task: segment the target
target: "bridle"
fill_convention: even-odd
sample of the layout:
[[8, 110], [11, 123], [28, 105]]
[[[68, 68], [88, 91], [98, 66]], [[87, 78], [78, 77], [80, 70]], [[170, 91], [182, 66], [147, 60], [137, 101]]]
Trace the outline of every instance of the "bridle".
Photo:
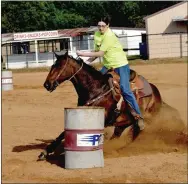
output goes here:
[[[93, 99], [86, 102], [88, 103], [84, 104], [88, 106], [94, 103], [96, 101], [97, 101], [105, 96], [111, 92], [114, 88], [115, 87], [111, 87], [108, 91], [101, 95], [96, 98]], [[55, 79], [54, 84], [55, 82], [56, 88], [59, 84], [57, 81], [66, 68], [68, 61], [68, 56], [66, 62], [64, 66], [59, 73]], [[82, 64], [80, 68], [68, 79], [66, 80], [70, 81], [78, 72], [82, 70], [83, 66], [83, 61]]]
[[[55, 79], [54, 83], [55, 83], [57, 87], [59, 85], [58, 81], [57, 81], [66, 68], [66, 66], [68, 62], [68, 56], [66, 62], [64, 66], [60, 71], [56, 78]], [[81, 72], [81, 70], [83, 67], [83, 61], [82, 64], [80, 68], [68, 79], [66, 80], [70, 81], [80, 70]]]

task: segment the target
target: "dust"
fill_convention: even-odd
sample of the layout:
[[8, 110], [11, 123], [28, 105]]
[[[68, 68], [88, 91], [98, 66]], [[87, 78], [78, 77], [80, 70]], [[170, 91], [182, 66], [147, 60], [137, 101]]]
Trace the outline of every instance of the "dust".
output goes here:
[[188, 138], [186, 126], [184, 121], [183, 123], [178, 111], [164, 102], [161, 109], [158, 113], [151, 117], [145, 117], [145, 128], [138, 136], [133, 142], [132, 139], [132, 127], [130, 127], [125, 130], [120, 138], [112, 140], [107, 140], [113, 132], [113, 128], [109, 128], [105, 130], [106, 140], [104, 146], [104, 156], [108, 158], [109, 157], [114, 157], [127, 156], [144, 154], [162, 152], [162, 153], [177, 152], [187, 152]]

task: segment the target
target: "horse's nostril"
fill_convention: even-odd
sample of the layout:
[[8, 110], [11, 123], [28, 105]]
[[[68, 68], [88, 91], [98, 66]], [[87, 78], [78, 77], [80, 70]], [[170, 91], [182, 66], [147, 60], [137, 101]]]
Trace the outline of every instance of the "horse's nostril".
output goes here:
[[47, 89], [49, 89], [50, 86], [48, 81], [46, 81], [43, 86]]

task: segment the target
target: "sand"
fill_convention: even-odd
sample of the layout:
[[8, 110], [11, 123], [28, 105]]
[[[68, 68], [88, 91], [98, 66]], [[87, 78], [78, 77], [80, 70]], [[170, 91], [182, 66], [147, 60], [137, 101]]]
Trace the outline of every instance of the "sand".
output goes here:
[[63, 155], [59, 155], [63, 149], [61, 145], [53, 156], [48, 161], [37, 161], [39, 153], [54, 139], [63, 131], [64, 125], [64, 107], [75, 107], [77, 103], [77, 95], [71, 83], [67, 82], [63, 84], [52, 93], [48, 92], [42, 87], [48, 72], [24, 73], [13, 73], [14, 91], [2, 91], [2, 182], [5, 183], [99, 183], [187, 183], [187, 139], [186, 135], [187, 131], [187, 64], [156, 64], [154, 65], [148, 65], [132, 66], [136, 71], [158, 87], [161, 93], [163, 100], [169, 105], [163, 105], [161, 112], [158, 116], [146, 121], [146, 128], [137, 138], [133, 143], [127, 143], [126, 131], [119, 140], [106, 141], [104, 147], [104, 152], [105, 168], [80, 169], [76, 170], [68, 170], [64, 168]]

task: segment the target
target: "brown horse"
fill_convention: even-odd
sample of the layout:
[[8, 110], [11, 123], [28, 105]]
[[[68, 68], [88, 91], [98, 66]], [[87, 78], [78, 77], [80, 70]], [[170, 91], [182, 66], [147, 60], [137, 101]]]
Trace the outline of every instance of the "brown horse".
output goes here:
[[[114, 87], [111, 85], [109, 85], [109, 75], [104, 75], [102, 74], [91, 66], [86, 64], [80, 59], [75, 59], [66, 52], [64, 55], [59, 55], [55, 54], [57, 59], [54, 64], [53, 64], [44, 84], [44, 86], [47, 90], [51, 92], [55, 90], [57, 86], [67, 80], [71, 81], [74, 86], [76, 91], [78, 95], [78, 106], [99, 106], [105, 108], [105, 127], [114, 126], [114, 132], [111, 138], [120, 137], [122, 133], [128, 126], [132, 125], [133, 135], [133, 139], [137, 136], [140, 130], [137, 124], [137, 120], [135, 120], [131, 112], [130, 105], [129, 107], [128, 103], [123, 101], [120, 111], [119, 110], [117, 114], [117, 98], [114, 97]], [[151, 114], [159, 110], [160, 106], [162, 102], [160, 94], [157, 88], [152, 84], [150, 84], [152, 91], [151, 95], [139, 99], [139, 103], [141, 110], [142, 108], [143, 113], [147, 113]], [[45, 159], [48, 154], [54, 152], [56, 147], [59, 145], [64, 138], [64, 132], [62, 132], [51, 144], [47, 146], [46, 150], [39, 155], [39, 160]]]

